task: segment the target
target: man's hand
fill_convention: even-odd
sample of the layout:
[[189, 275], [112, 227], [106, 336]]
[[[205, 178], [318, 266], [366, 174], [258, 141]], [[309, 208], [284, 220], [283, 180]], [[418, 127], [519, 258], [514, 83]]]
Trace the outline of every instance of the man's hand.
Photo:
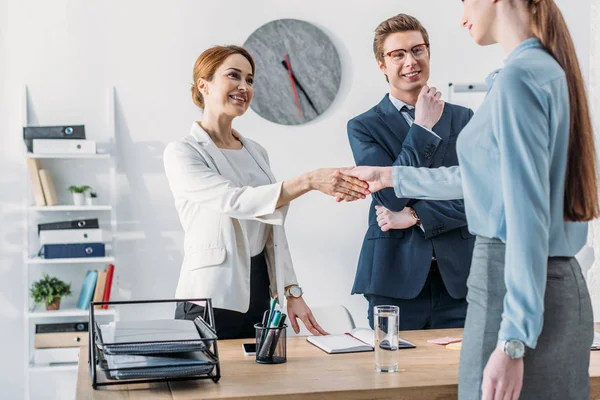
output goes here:
[[412, 216], [412, 207], [406, 207], [399, 212], [394, 212], [382, 206], [376, 205], [377, 222], [381, 229], [381, 230], [385, 232], [391, 229], [406, 229], [415, 225], [418, 221]]
[[444, 101], [441, 100], [441, 93], [434, 87], [428, 87], [427, 85], [422, 88], [415, 106], [415, 123], [427, 129], [432, 130], [435, 125], [441, 118], [444, 108]]

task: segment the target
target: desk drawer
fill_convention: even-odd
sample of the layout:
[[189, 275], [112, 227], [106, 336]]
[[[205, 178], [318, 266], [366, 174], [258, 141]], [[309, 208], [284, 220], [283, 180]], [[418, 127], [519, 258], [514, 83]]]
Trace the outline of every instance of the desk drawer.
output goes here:
[[58, 348], [71, 347], [88, 346], [88, 332], [58, 332], [56, 333], [43, 333], [35, 334], [34, 347], [38, 349], [47, 348]]

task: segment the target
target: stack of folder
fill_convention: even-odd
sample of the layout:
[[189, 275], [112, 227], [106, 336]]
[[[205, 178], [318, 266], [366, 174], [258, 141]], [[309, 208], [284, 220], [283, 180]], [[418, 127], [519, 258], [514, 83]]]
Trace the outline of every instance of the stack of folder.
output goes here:
[[96, 346], [100, 361], [100, 367], [104, 372], [107, 379], [114, 380], [149, 378], [177, 378], [203, 374], [211, 374], [218, 362], [216, 355], [211, 349], [217, 337], [213, 328], [204, 321], [200, 316], [193, 321], [187, 320], [153, 320], [131, 321], [115, 321], [98, 327], [96, 333]]
[[90, 219], [62, 221], [50, 223], [38, 224], [38, 231], [41, 247], [39, 252], [39, 256], [46, 259], [67, 258], [98, 257], [104, 257], [106, 254], [103, 231], [99, 227], [98, 218]]

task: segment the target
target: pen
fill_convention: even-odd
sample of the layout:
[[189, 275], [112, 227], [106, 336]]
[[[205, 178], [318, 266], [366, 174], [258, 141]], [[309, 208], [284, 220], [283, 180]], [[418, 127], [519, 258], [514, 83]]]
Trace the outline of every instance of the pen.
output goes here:
[[[283, 329], [278, 329], [275, 333], [269, 350], [267, 354], [267, 357], [273, 357], [274, 354], [280, 337]], [[281, 314], [281, 317], [278, 326], [279, 328], [283, 328], [285, 324], [285, 322], [287, 315], [285, 314]]]
[[267, 358], [272, 357], [271, 348], [277, 332], [281, 317], [281, 313], [278, 309], [274, 314], [273, 320], [266, 331], [267, 331], [267, 335], [262, 344], [260, 351], [257, 353], [260, 358]]
[[269, 312], [268, 325], [264, 325], [262, 326], [268, 327], [273, 319], [276, 302], [276, 298], [273, 298], [271, 301]]
[[[273, 316], [276, 303], [276, 298], [272, 298], [271, 301], [270, 307], [268, 311], [268, 315], [267, 322], [263, 321], [263, 325], [262, 323], [263, 328], [268, 328], [272, 319]], [[260, 345], [262, 346], [263, 343], [266, 338], [268, 331], [267, 329], [263, 329], [263, 332], [261, 336], [261, 340]]]
[[282, 314], [278, 309], [275, 313], [270, 325], [269, 324], [269, 328], [274, 328], [279, 327], [279, 325]]
[[284, 324], [287, 316], [286, 314], [282, 314], [281, 317], [280, 321], [278, 326], [281, 328]]

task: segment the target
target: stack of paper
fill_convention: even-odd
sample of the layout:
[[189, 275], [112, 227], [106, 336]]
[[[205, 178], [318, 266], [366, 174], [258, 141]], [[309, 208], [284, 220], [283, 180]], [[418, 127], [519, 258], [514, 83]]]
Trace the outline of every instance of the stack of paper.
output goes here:
[[218, 361], [207, 351], [211, 342], [205, 343], [202, 339], [217, 339], [215, 332], [200, 316], [193, 321], [185, 320], [167, 320], [114, 321], [108, 324], [100, 325], [97, 335], [100, 354], [102, 361], [101, 365], [108, 379], [131, 379], [157, 377], [162, 378], [178, 377], [210, 373]]
[[100, 325], [104, 350], [106, 354], [142, 354], [165, 353], [193, 351], [199, 351], [205, 348], [195, 323], [188, 320], [145, 320], [143, 321], [114, 321], [106, 325]]

